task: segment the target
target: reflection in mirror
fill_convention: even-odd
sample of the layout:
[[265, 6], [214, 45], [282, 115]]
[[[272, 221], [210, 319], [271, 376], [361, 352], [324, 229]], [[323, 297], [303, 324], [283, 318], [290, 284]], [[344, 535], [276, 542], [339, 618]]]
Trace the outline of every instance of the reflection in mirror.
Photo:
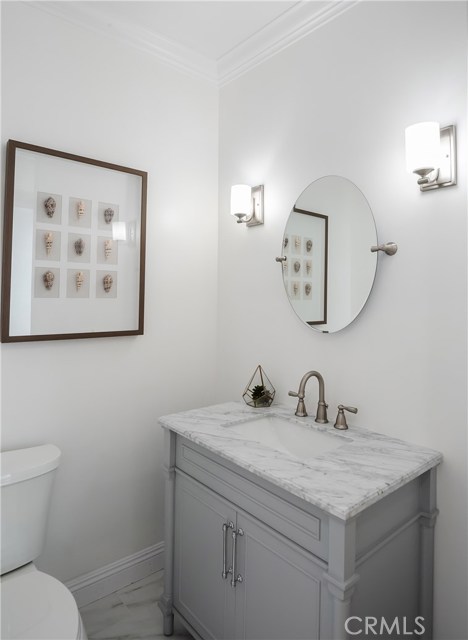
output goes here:
[[302, 320], [314, 329], [324, 332], [336, 332], [350, 324], [359, 314], [367, 300], [373, 285], [377, 261], [376, 253], [371, 253], [371, 246], [377, 244], [376, 227], [371, 209], [362, 192], [349, 180], [338, 176], [326, 176], [310, 184], [298, 198], [288, 218], [283, 239], [282, 254], [283, 278], [286, 292], [293, 309]]

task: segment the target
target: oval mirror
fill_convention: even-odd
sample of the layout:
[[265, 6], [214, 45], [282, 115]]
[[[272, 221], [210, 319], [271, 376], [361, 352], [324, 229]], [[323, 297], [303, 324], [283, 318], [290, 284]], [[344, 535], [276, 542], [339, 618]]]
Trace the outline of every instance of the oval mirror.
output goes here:
[[371, 246], [378, 244], [376, 228], [371, 208], [361, 191], [349, 180], [339, 176], [327, 176], [319, 179], [309, 185], [298, 198], [289, 216], [284, 233], [281, 257], [285, 289], [293, 309], [306, 324], [319, 331], [329, 333], [341, 330], [353, 321], [363, 309], [373, 285], [377, 262], [377, 254], [371, 252]]

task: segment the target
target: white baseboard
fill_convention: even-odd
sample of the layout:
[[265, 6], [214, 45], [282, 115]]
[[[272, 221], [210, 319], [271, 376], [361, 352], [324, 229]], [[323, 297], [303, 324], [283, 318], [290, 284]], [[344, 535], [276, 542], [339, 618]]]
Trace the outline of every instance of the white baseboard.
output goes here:
[[164, 543], [162, 542], [106, 566], [67, 582], [66, 585], [73, 594], [79, 607], [82, 607], [146, 577], [151, 574], [164, 568]]

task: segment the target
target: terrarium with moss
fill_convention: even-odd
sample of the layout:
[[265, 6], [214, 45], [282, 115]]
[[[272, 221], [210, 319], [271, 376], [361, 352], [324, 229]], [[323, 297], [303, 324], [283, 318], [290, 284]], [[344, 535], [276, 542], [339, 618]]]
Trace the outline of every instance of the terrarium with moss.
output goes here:
[[272, 404], [275, 394], [275, 390], [273, 386], [265, 373], [259, 364], [243, 393], [243, 398], [247, 405], [257, 408], [270, 406]]

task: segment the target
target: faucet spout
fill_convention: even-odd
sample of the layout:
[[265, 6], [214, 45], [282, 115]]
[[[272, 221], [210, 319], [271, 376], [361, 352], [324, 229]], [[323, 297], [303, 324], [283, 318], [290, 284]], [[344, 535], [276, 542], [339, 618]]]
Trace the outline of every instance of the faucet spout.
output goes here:
[[301, 379], [298, 392], [290, 391], [288, 395], [298, 398], [298, 402], [295, 415], [300, 417], [304, 417], [308, 415], [306, 409], [304, 401], [305, 395], [305, 390], [307, 382], [311, 377], [315, 377], [317, 379], [319, 386], [319, 398], [315, 420], [315, 422], [322, 424], [328, 423], [327, 412], [327, 408], [328, 406], [325, 401], [325, 384], [322, 375], [317, 371], [309, 371]]

